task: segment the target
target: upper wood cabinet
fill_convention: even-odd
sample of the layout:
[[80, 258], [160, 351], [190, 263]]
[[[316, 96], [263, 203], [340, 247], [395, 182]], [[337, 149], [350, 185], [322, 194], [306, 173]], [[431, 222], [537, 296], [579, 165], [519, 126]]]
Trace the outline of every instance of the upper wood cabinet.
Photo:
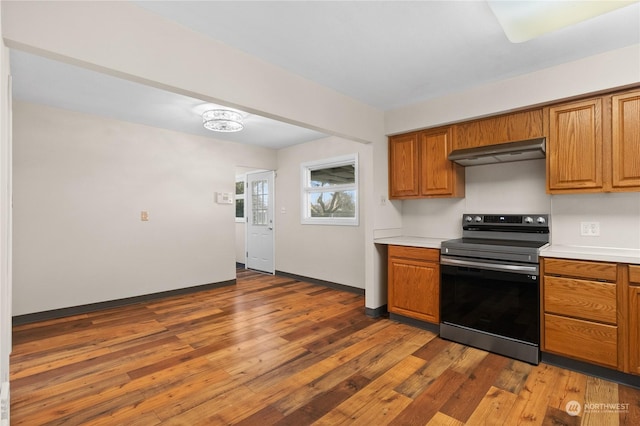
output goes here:
[[395, 199], [442, 197], [464, 197], [464, 168], [448, 160], [447, 157], [452, 148], [452, 130], [450, 126], [423, 131], [389, 137], [389, 198]]
[[547, 163], [547, 192], [556, 193], [635, 191], [640, 190], [640, 90], [561, 104], [548, 107], [544, 110], [548, 116]]
[[547, 184], [549, 192], [568, 190], [582, 190], [597, 191], [603, 189], [603, 169], [602, 165], [603, 151], [602, 106], [602, 98], [596, 98], [588, 100], [549, 107], [549, 130], [547, 144]]
[[543, 109], [538, 109], [507, 114], [489, 118], [462, 123], [455, 125], [455, 140], [453, 145], [454, 149], [470, 148], [538, 138], [544, 137], [543, 120]]
[[613, 190], [640, 189], [640, 91], [626, 93], [612, 96], [612, 139], [611, 143], [612, 157], [611, 169], [612, 173], [611, 186]]
[[418, 132], [389, 137], [389, 198], [405, 198], [418, 197], [420, 193], [419, 185], [420, 177], [418, 146]]

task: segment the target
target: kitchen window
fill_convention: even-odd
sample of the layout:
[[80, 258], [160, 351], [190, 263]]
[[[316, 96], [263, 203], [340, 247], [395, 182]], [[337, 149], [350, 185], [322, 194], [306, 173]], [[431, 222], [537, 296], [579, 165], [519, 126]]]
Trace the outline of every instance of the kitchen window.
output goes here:
[[347, 225], [358, 226], [358, 168], [357, 153], [323, 160], [305, 163], [301, 165], [302, 193], [301, 224]]
[[245, 176], [243, 175], [241, 176], [236, 176], [235, 189], [235, 222], [245, 222], [246, 215], [245, 212]]

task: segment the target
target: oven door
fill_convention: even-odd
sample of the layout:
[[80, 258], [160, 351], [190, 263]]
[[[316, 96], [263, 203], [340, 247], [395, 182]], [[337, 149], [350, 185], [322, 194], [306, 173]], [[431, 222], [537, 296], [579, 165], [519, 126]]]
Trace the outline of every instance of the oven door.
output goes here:
[[456, 258], [441, 255], [441, 322], [470, 330], [476, 330], [491, 336], [496, 336], [537, 346], [539, 342], [539, 270], [537, 264], [524, 264], [467, 258]]

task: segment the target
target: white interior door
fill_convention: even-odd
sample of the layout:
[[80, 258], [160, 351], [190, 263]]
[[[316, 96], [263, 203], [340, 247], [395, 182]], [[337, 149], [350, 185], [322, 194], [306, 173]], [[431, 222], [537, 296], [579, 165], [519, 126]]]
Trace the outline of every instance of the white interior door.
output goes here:
[[247, 210], [248, 214], [247, 221], [247, 268], [253, 269], [274, 274], [275, 270], [274, 257], [274, 171], [247, 173]]

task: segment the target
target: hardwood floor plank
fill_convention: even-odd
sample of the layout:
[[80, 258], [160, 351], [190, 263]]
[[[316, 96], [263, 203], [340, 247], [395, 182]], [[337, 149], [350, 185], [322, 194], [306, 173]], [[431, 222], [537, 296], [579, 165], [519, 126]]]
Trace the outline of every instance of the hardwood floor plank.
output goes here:
[[521, 391], [518, 395], [514, 404], [505, 420], [505, 424], [541, 424], [544, 420], [549, 402], [549, 395], [555, 387], [560, 373], [560, 369], [556, 367], [544, 364], [540, 364], [528, 377]]
[[[534, 366], [440, 339], [431, 332], [383, 318], [373, 319], [364, 315], [364, 297], [284, 277], [239, 270], [236, 285], [206, 290], [68, 317], [17, 326], [13, 328], [14, 346], [11, 356], [11, 425], [224, 425], [233, 424], [267, 426], [271, 424], [305, 426], [309, 424], [424, 425], [581, 425], [640, 425], [640, 390], [543, 364]], [[563, 407], [570, 401], [577, 401], [590, 411], [572, 418]], [[594, 404], [614, 404], [629, 408], [605, 413]]]
[[394, 402], [396, 406], [410, 405], [411, 399], [397, 393], [393, 389], [423, 365], [425, 361], [419, 358], [409, 355], [360, 391], [342, 403], [329, 413], [318, 420], [315, 424], [322, 425], [333, 425], [348, 421], [351, 424], [357, 424], [359, 417], [363, 419], [361, 424], [370, 423], [370, 418], [373, 414], [381, 424], [386, 424], [396, 416], [384, 418], [390, 408], [388, 402]]
[[615, 426], [619, 424], [620, 416], [616, 409], [611, 409], [605, 405], [610, 404], [618, 405], [618, 386], [611, 382], [594, 377], [587, 377], [587, 383], [584, 403], [582, 407], [582, 425], [589, 426], [593, 426], [608, 425]]
[[637, 390], [624, 385], [619, 385], [618, 388], [619, 402], [626, 405], [626, 410], [622, 410], [620, 414], [620, 425], [640, 425], [640, 392]]
[[466, 380], [465, 376], [451, 369], [446, 369], [426, 390], [415, 398], [390, 424], [398, 426], [415, 425], [420, 425], [425, 424], [431, 420], [451, 396], [462, 384]]
[[520, 393], [532, 369], [534, 368], [531, 364], [516, 360], [509, 360], [509, 364], [502, 370], [495, 383], [494, 386], [516, 395]]
[[331, 389], [326, 390], [275, 423], [277, 425], [304, 425], [311, 424], [325, 415], [337, 406], [369, 384], [370, 380], [358, 374], [356, 374], [339, 383]]
[[506, 425], [506, 418], [517, 397], [517, 395], [499, 388], [492, 386], [487, 392], [476, 406], [473, 403], [467, 404], [475, 409], [465, 422], [466, 424], [473, 425], [478, 425], [495, 426]]
[[[469, 372], [465, 381], [452, 395], [448, 401], [441, 407], [439, 411], [462, 422], [466, 422], [471, 415], [490, 389], [502, 370], [507, 366], [508, 360], [501, 356], [490, 353], [480, 359], [478, 365]], [[456, 371], [454, 362], [453, 370]]]

